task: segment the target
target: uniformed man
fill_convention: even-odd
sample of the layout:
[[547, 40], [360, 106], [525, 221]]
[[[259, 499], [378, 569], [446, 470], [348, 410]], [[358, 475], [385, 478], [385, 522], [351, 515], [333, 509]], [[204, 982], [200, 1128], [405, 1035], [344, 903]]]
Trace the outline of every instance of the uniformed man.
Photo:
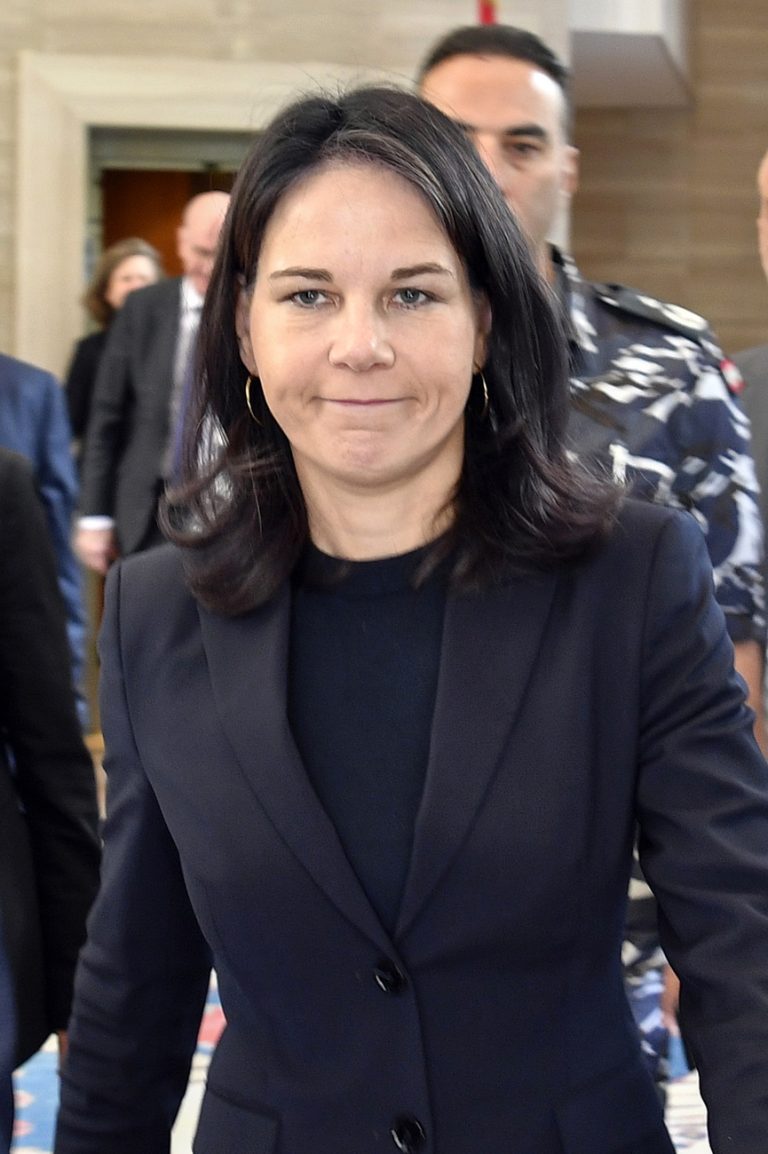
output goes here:
[[[760, 486], [764, 524], [768, 524], [768, 344], [764, 343], [737, 353], [734, 358], [747, 386], [744, 395], [744, 408], [751, 421], [752, 427], [753, 449]], [[757, 171], [757, 186], [759, 205], [757, 220], [758, 251], [763, 270], [768, 280], [768, 151], [762, 158]]]
[[[757, 713], [756, 734], [765, 751], [761, 696], [765, 628], [762, 580], [762, 533], [748, 423], [736, 398], [742, 384], [737, 369], [726, 361], [703, 318], [623, 286], [588, 283], [571, 258], [549, 243], [562, 205], [577, 190], [579, 154], [571, 142], [567, 69], [544, 43], [529, 32], [503, 25], [478, 25], [454, 30], [433, 47], [418, 74], [422, 94], [466, 129], [530, 241], [539, 268], [560, 298], [568, 320], [572, 354], [572, 439], [575, 450], [600, 462], [636, 496], [689, 511], [703, 528], [714, 570], [716, 593], [734, 643], [736, 667], [747, 682], [750, 703]], [[629, 925], [624, 950], [627, 987], [651, 1072], [662, 1081], [667, 1015], [662, 1014], [663, 967], [650, 894], [639, 872], [632, 881]]]
[[690, 511], [703, 527], [714, 569], [717, 594], [735, 647], [736, 665], [749, 687], [750, 703], [762, 717], [760, 698], [765, 623], [761, 572], [762, 538], [748, 423], [735, 396], [741, 387], [739, 372], [724, 358], [705, 321], [693, 313], [622, 286], [593, 284], [582, 277], [572, 259], [549, 243], [562, 202], [576, 192], [579, 154], [569, 139], [570, 112], [567, 69], [541, 40], [529, 32], [504, 25], [476, 25], [454, 30], [433, 47], [418, 76], [422, 94], [466, 128], [530, 241], [539, 267], [560, 297], [569, 315], [573, 370], [573, 437], [578, 449], [602, 460], [635, 495]]

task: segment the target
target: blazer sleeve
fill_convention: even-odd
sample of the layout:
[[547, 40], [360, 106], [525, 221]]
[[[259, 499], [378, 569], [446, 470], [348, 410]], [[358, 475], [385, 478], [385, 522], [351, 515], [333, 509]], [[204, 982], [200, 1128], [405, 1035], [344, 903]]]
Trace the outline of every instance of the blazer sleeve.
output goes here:
[[68, 1056], [63, 1075], [55, 1151], [63, 1154], [168, 1154], [171, 1129], [186, 1087], [209, 980], [211, 958], [190, 905], [177, 851], [145, 773], [135, 744], [125, 690], [121, 654], [120, 587], [123, 568], [118, 564], [109, 574], [100, 647], [102, 663], [102, 722], [107, 752], [108, 807], [101, 889], [89, 923], [89, 935], [79, 966]]
[[61, 596], [56, 581], [55, 563], [42, 509], [27, 462], [5, 454], [0, 460], [0, 695], [3, 738], [13, 758], [16, 790], [23, 805], [31, 844], [40, 911], [50, 1028], [64, 1029], [68, 1023], [76, 958], [85, 936], [86, 917], [98, 885], [100, 847], [93, 763], [84, 745], [75, 708]]
[[645, 610], [639, 773], [637, 788], [641, 864], [659, 902], [659, 924], [662, 946], [682, 981], [681, 1021], [700, 1074], [702, 1092], [709, 1111], [710, 1143], [715, 1154], [760, 1154], [768, 1147], [768, 1090], [766, 1086], [766, 1055], [768, 1051], [768, 768], [752, 737], [752, 713], [745, 707], [742, 683], [732, 670], [732, 649], [721, 612], [713, 599], [711, 574], [701, 533], [691, 518], [674, 517], [660, 535]]
[[128, 434], [132, 403], [131, 352], [136, 340], [135, 330], [140, 321], [142, 301], [137, 303], [131, 293], [111, 326], [96, 377], [85, 437], [85, 446], [81, 469], [80, 513], [84, 515], [113, 515], [118, 468], [123, 447]]

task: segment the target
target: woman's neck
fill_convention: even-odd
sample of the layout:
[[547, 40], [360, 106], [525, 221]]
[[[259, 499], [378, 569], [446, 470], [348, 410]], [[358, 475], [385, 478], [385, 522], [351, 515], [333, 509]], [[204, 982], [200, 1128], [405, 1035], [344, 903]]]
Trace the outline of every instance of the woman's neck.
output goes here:
[[432, 541], [448, 529], [453, 518], [453, 512], [442, 491], [432, 499], [415, 500], [413, 491], [408, 487], [400, 491], [366, 493], [358, 488], [353, 492], [323, 486], [320, 493], [314, 485], [308, 489], [303, 486], [308, 515], [310, 537], [314, 545], [324, 553], [349, 560], [366, 560], [408, 553]]

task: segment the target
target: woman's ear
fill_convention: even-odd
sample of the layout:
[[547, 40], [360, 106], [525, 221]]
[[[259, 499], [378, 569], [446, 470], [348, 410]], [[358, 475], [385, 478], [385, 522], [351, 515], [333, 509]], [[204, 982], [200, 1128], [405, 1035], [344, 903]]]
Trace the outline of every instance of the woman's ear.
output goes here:
[[249, 295], [244, 287], [240, 287], [238, 291], [235, 320], [236, 331], [241, 360], [251, 376], [258, 376], [258, 372], [253, 351], [250, 334], [250, 299]]

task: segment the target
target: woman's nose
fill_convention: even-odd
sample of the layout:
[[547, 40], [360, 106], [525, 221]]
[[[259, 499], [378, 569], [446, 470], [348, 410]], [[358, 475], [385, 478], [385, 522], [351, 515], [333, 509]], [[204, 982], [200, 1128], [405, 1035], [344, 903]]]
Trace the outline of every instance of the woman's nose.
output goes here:
[[329, 353], [330, 364], [344, 366], [356, 371], [364, 371], [377, 366], [389, 367], [394, 361], [394, 351], [387, 328], [386, 318], [374, 307], [347, 307], [342, 308], [337, 318]]

